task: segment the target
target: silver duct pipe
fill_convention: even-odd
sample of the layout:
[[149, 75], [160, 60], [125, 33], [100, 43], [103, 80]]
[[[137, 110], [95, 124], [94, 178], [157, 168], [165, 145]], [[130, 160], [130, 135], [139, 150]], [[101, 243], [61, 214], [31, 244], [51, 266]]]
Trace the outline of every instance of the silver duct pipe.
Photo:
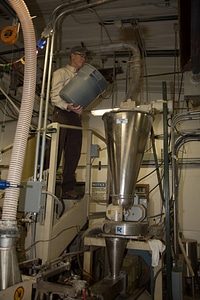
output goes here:
[[[31, 16], [23, 0], [9, 0], [10, 4], [16, 12], [19, 18], [23, 32], [25, 48], [25, 55], [26, 61], [24, 75], [24, 85], [20, 112], [15, 135], [7, 181], [13, 184], [20, 185], [27, 142], [28, 135], [30, 126], [35, 96], [36, 76], [36, 45], [34, 28], [33, 26]], [[21, 278], [17, 262], [15, 250], [15, 240], [18, 231], [16, 218], [19, 192], [19, 189], [7, 189], [5, 193], [4, 203], [3, 204], [2, 219], [0, 222], [0, 263], [1, 267], [0, 282], [0, 289], [4, 289], [17, 283], [20, 282]]]

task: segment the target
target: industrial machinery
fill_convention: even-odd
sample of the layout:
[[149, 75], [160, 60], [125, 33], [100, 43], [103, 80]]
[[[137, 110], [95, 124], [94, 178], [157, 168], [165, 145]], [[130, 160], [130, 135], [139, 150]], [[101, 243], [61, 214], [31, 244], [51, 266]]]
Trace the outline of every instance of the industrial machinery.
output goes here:
[[[97, 295], [103, 295], [103, 299], [114, 299], [124, 288], [124, 278], [120, 274], [124, 253], [128, 239], [140, 237], [145, 237], [149, 234], [148, 227], [148, 223], [144, 220], [146, 216], [145, 208], [142, 204], [134, 205], [134, 197], [135, 187], [147, 140], [150, 132], [153, 120], [153, 116], [147, 113], [140, 111], [120, 110], [104, 114], [103, 118], [105, 126], [105, 132], [106, 136], [110, 170], [111, 174], [111, 203], [107, 206], [106, 213], [106, 218], [103, 225], [103, 236], [105, 240], [110, 270], [109, 276], [91, 287], [92, 294]], [[128, 216], [132, 207], [138, 217], [137, 221], [128, 221]]]
[[[122, 292], [126, 293], [127, 285], [127, 278], [131, 275], [122, 271], [123, 260], [127, 249], [131, 250], [138, 255], [143, 257], [151, 252], [150, 243], [152, 236], [155, 244], [160, 245], [159, 253], [163, 252], [165, 247], [160, 240], [156, 240], [156, 236], [162, 237], [162, 228], [157, 235], [149, 225], [146, 218], [147, 214], [145, 205], [142, 203], [134, 203], [134, 196], [136, 183], [143, 157], [147, 140], [149, 136], [153, 120], [153, 116], [145, 111], [131, 110], [126, 110], [122, 109], [118, 111], [112, 111], [103, 115], [109, 162], [111, 177], [110, 200], [106, 210], [106, 218], [103, 222], [102, 233], [94, 238], [90, 237], [85, 239], [86, 245], [95, 246], [105, 246], [108, 259], [109, 268], [108, 275], [101, 280], [90, 287], [91, 294], [99, 299], [115, 299]], [[162, 290], [156, 292], [157, 298], [162, 297]], [[159, 266], [159, 258], [156, 265], [154, 266]], [[87, 271], [91, 270], [91, 264]], [[154, 292], [150, 289], [150, 293]]]
[[[57, 151], [61, 124], [53, 123], [47, 126], [47, 119], [50, 79], [48, 75], [48, 86], [46, 96], [44, 124], [42, 118], [43, 95], [41, 99], [41, 108], [38, 123], [34, 175], [26, 182], [21, 182], [21, 176], [30, 120], [32, 112], [30, 103], [22, 106], [22, 114], [24, 118], [19, 118], [20, 124], [17, 128], [16, 137], [8, 177], [8, 182], [3, 182], [6, 189], [0, 225], [0, 251], [1, 271], [0, 278], [1, 300], [11, 298], [24, 300], [32, 298], [36, 300], [44, 296], [53, 298], [58, 297], [65, 299], [79, 299], [89, 297], [96, 299], [115, 299], [121, 292], [125, 293], [128, 274], [121, 275], [121, 267], [123, 262], [124, 252], [126, 248], [145, 251], [149, 267], [153, 270], [151, 264], [151, 247], [147, 240], [156, 235], [148, 225], [147, 218], [147, 206], [134, 200], [136, 181], [153, 120], [153, 116], [147, 112], [130, 109], [123, 109], [104, 115], [104, 119], [109, 161], [111, 188], [109, 194], [110, 201], [106, 209], [106, 214], [97, 229], [90, 226], [89, 217], [91, 165], [91, 144], [93, 131], [88, 130], [88, 143], [86, 169], [85, 196], [79, 201], [60, 201], [55, 193], [56, 187]], [[90, 282], [85, 274], [93, 274], [89, 264], [92, 245], [87, 245], [87, 237], [96, 237], [97, 233], [100, 244], [105, 242], [108, 250], [109, 269], [98, 273], [98, 279]], [[140, 77], [140, 54], [136, 45], [116, 44], [102, 47], [106, 51], [113, 49], [130, 48], [134, 56], [133, 65], [133, 79], [127, 96], [132, 99], [136, 92]], [[29, 73], [26, 77], [26, 81], [34, 81], [35, 60], [31, 59], [35, 54], [34, 32], [30, 17], [24, 4], [23, 9], [16, 7], [23, 20], [28, 19], [30, 28], [26, 29], [27, 23], [23, 25], [25, 34], [31, 31], [33, 36], [31, 41], [27, 35], [27, 44], [31, 43], [27, 51], [30, 51], [30, 62], [26, 60]], [[51, 136], [51, 148], [49, 170], [45, 172], [43, 168], [45, 147], [47, 134]], [[53, 43], [55, 31], [47, 29], [44, 33], [47, 40], [47, 56], [44, 61], [48, 61], [48, 48], [51, 56], [54, 47], [49, 47], [50, 39]], [[26, 88], [30, 84], [25, 82], [24, 86], [26, 92], [31, 94], [25, 95], [22, 102], [30, 99], [34, 100], [34, 83], [32, 89]], [[51, 59], [49, 68], [45, 65], [43, 84], [41, 95], [44, 94], [47, 77], [47, 69], [51, 72]], [[20, 265], [17, 262], [16, 247], [20, 256]], [[102, 281], [103, 279], [104, 295], [100, 293]], [[133, 240], [142, 240], [137, 246]], [[151, 271], [151, 280], [153, 277], [155, 271]], [[105, 142], [105, 138], [96, 135]], [[27, 106], [31, 112], [26, 113]], [[38, 159], [41, 163], [38, 169]], [[150, 288], [153, 293], [153, 283]]]
[[[66, 200], [64, 211], [60, 214], [56, 212], [60, 204], [53, 201], [51, 195], [45, 205], [43, 190], [40, 183], [27, 182], [26, 189], [25, 204], [22, 200], [26, 214], [24, 219], [20, 221], [20, 232], [23, 236], [23, 224], [26, 224], [26, 237], [25, 246], [30, 248], [29, 259], [19, 264], [20, 271], [26, 279], [21, 282], [19, 278], [11, 293], [18, 291], [20, 285], [23, 290], [28, 290], [35, 300], [42, 295], [51, 296], [51, 300], [59, 296], [65, 297], [59, 299], [82, 299], [83, 295], [88, 299], [114, 299], [122, 293], [126, 293], [129, 272], [122, 272], [122, 266], [126, 248], [142, 251], [144, 257], [144, 250], [150, 258], [152, 250], [148, 241], [156, 235], [149, 226], [146, 218], [147, 214], [147, 207], [135, 200], [135, 187], [147, 140], [148, 140], [153, 120], [153, 116], [149, 112], [134, 110], [120, 109], [105, 114], [103, 118], [105, 126], [106, 141], [110, 171], [110, 195], [106, 210], [106, 217], [102, 219], [98, 226], [90, 226], [87, 220], [88, 216], [87, 205], [89, 199], [87, 193], [80, 201], [72, 201], [71, 206]], [[102, 258], [109, 261], [109, 268], [97, 276], [99, 280], [93, 284], [87, 275], [93, 276], [91, 253], [91, 246], [106, 248], [106, 254]], [[1, 298], [6, 300], [7, 292], [12, 287], [1, 277], [2, 284], [9, 285], [7, 289], [3, 288], [4, 297]], [[23, 282], [29, 282], [29, 289], [23, 287]], [[38, 202], [32, 203], [34, 197], [39, 198]], [[56, 130], [51, 134], [57, 139]], [[54, 128], [60, 124], [51, 124]], [[48, 181], [52, 181], [50, 172]], [[92, 242], [95, 238], [94, 245], [87, 243]], [[40, 240], [42, 244], [37, 246], [33, 244], [40, 244]], [[151, 258], [149, 262], [151, 269]], [[161, 295], [157, 292], [158, 298]], [[52, 152], [56, 152], [53, 147]], [[1, 252], [1, 262], [3, 257]], [[50, 162], [50, 171], [52, 166]]]

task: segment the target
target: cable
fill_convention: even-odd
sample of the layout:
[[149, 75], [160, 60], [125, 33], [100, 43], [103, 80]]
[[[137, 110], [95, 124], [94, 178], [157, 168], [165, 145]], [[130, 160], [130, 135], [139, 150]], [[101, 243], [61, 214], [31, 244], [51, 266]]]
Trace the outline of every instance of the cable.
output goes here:
[[155, 275], [154, 278], [152, 292], [152, 300], [156, 299], [155, 298], [155, 294], [154, 296], [155, 292], [155, 289], [156, 281], [158, 277], [158, 275], [159, 275], [161, 271], [166, 270], [166, 266], [164, 266], [160, 268]]
[[39, 243], [47, 242], [51, 241], [55, 239], [61, 234], [64, 232], [73, 228], [77, 228], [77, 234], [80, 230], [80, 227], [78, 225], [74, 225], [72, 226], [71, 226], [67, 228], [64, 229], [58, 233], [58, 234], [51, 238], [46, 240], [39, 240], [30, 245], [29, 247], [25, 249], [25, 252], [29, 251], [32, 247]]
[[61, 208], [61, 211], [57, 218], [60, 218], [62, 215], [64, 211], [65, 207], [63, 200], [58, 198], [57, 196], [52, 193], [48, 191], [42, 191], [42, 194], [46, 194], [51, 196], [51, 198], [52, 196], [55, 201], [56, 199], [56, 201]]
[[149, 173], [143, 177], [139, 179], [138, 179], [136, 183], [138, 183], [143, 180], [147, 178], [149, 176], [153, 174], [157, 169], [158, 168], [159, 168], [163, 165], [163, 161], [159, 166], [158, 164], [158, 167], [153, 170]]

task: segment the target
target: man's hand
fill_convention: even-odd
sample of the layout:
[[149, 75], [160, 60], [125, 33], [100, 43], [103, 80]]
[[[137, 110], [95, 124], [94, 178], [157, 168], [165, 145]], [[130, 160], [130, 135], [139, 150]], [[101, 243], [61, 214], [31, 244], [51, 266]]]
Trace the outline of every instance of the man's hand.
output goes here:
[[72, 112], [76, 113], [80, 115], [82, 113], [83, 109], [80, 105], [79, 105], [75, 107], [73, 103], [69, 103], [67, 109], [70, 111], [74, 111]]

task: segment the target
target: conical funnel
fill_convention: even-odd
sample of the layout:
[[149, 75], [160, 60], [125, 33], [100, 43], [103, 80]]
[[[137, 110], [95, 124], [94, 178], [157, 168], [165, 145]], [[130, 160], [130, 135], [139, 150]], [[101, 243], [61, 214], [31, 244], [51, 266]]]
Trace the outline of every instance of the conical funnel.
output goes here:
[[16, 243], [16, 239], [18, 231], [15, 220], [0, 220], [0, 291], [12, 286], [22, 281], [20, 272], [17, 260], [16, 249], [15, 245]]
[[108, 257], [109, 262], [110, 272], [111, 277], [115, 279], [116, 278], [120, 276], [120, 272], [122, 265], [124, 254], [127, 242], [127, 239], [120, 238], [116, 237], [107, 237], [109, 238], [105, 238], [106, 246]]
[[112, 188], [111, 193], [112, 199], [112, 203], [116, 205], [121, 203], [126, 210], [132, 206], [136, 183], [143, 157], [147, 140], [150, 132], [153, 120], [153, 116], [147, 112], [128, 110], [120, 110], [106, 113], [102, 117], [104, 122], [109, 164], [111, 173], [111, 180]]

